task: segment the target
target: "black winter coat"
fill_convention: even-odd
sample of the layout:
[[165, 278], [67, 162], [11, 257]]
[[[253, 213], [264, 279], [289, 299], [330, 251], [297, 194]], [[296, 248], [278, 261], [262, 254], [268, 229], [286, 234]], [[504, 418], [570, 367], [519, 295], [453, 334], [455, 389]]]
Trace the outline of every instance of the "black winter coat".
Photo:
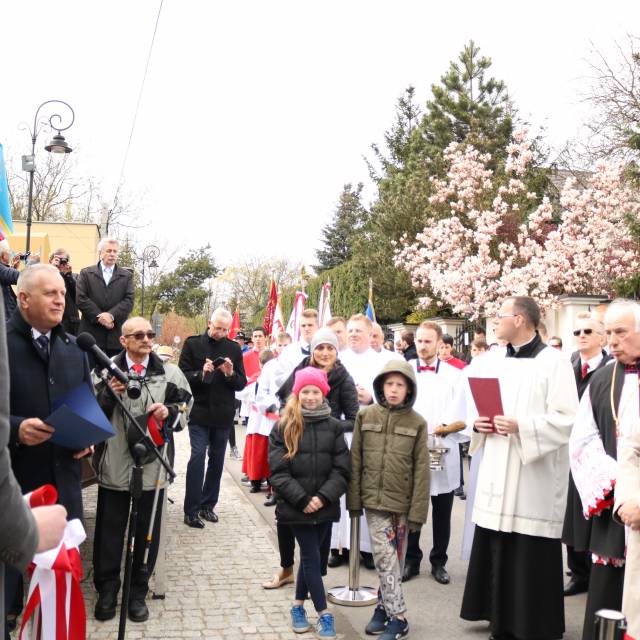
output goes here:
[[81, 477], [81, 462], [72, 458], [74, 452], [47, 441], [33, 447], [19, 444], [18, 431], [21, 422], [27, 418], [35, 417], [45, 420], [49, 415], [54, 401], [82, 384], [87, 384], [93, 391], [87, 357], [77, 346], [73, 337], [67, 335], [60, 326], [52, 328], [48, 363], [34, 344], [31, 328], [17, 310], [7, 324], [7, 340], [10, 380], [10, 416], [11, 430], [10, 449], [13, 471], [24, 493], [35, 489], [44, 484], [50, 483], [57, 487], [60, 503], [66, 507], [69, 519], [82, 517]]
[[[235, 415], [235, 392], [243, 390], [247, 383], [240, 345], [226, 337], [215, 341], [206, 333], [187, 338], [181, 353], [178, 366], [183, 372], [191, 388], [195, 401], [189, 416], [189, 422], [197, 425], [224, 428], [232, 428]], [[227, 378], [219, 369], [214, 371], [209, 381], [203, 382], [202, 371], [206, 357], [213, 361], [217, 357], [229, 358], [232, 362], [234, 374]]]
[[[340, 517], [340, 497], [346, 492], [350, 475], [349, 452], [340, 422], [329, 415], [305, 418], [305, 424], [298, 451], [293, 459], [285, 459], [286, 449], [282, 430], [277, 423], [269, 436], [269, 464], [271, 471], [270, 482], [275, 491], [277, 502], [277, 519], [280, 524], [316, 524], [332, 521], [338, 521]], [[325, 506], [316, 512], [308, 514], [303, 513], [311, 498], [316, 495], [321, 498]]]
[[[122, 326], [129, 316], [133, 308], [134, 300], [134, 286], [132, 274], [129, 270], [115, 265], [109, 285], [105, 284], [100, 264], [81, 269], [76, 282], [76, 301], [78, 309], [82, 312], [79, 331], [89, 333], [93, 335], [99, 348], [113, 352], [122, 350], [119, 340]], [[108, 330], [97, 321], [97, 316], [103, 312], [109, 312], [114, 317], [114, 325], [113, 329]]]
[[[328, 375], [328, 382], [330, 386], [330, 391], [326, 398], [331, 410], [331, 415], [340, 421], [344, 432], [353, 432], [355, 419], [359, 410], [357, 391], [353, 379], [338, 359]], [[309, 366], [311, 356], [306, 356], [282, 385], [276, 394], [282, 406], [285, 404], [293, 388], [295, 375], [297, 371]]]

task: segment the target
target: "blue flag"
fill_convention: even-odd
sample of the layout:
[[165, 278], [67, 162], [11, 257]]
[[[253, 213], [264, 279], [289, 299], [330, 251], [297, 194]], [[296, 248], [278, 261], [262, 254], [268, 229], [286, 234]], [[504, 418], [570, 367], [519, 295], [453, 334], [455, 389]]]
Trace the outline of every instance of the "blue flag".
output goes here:
[[[11, 213], [7, 177], [3, 153], [3, 147], [0, 143], [0, 224], [4, 230], [10, 233], [14, 232]], [[3, 236], [7, 235], [3, 232]]]

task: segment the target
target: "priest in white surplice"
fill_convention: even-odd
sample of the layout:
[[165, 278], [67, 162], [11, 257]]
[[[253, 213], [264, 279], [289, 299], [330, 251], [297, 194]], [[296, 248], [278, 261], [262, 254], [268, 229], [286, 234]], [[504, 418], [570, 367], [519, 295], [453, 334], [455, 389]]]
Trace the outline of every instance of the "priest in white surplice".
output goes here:
[[[429, 554], [432, 575], [439, 584], [447, 584], [451, 581], [446, 568], [451, 530], [451, 516], [454, 498], [454, 490], [460, 485], [460, 460], [459, 443], [470, 440], [464, 422], [465, 414], [461, 385], [465, 379], [461, 370], [439, 359], [438, 354], [443, 335], [441, 327], [433, 322], [425, 321], [418, 328], [415, 335], [415, 342], [418, 358], [409, 362], [416, 373], [417, 393], [414, 409], [426, 420], [429, 436], [438, 435], [441, 439], [439, 444], [449, 448], [443, 459], [444, 470], [430, 470], [430, 485], [432, 528], [432, 548]], [[403, 582], [418, 574], [423, 555], [419, 545], [420, 531], [409, 532]]]
[[540, 319], [539, 307], [530, 297], [512, 297], [504, 301], [494, 321], [495, 337], [508, 341], [507, 347], [489, 353], [478, 361], [476, 377], [499, 378], [504, 416], [495, 416], [493, 425], [485, 415], [475, 418], [470, 453], [483, 449], [473, 514], [476, 526], [461, 611], [461, 618], [473, 621], [488, 620], [493, 639], [543, 640], [561, 638], [564, 631], [563, 565], [560, 539], [565, 508], [569, 468], [568, 443], [578, 404], [574, 374], [568, 357], [543, 344], [537, 329]]

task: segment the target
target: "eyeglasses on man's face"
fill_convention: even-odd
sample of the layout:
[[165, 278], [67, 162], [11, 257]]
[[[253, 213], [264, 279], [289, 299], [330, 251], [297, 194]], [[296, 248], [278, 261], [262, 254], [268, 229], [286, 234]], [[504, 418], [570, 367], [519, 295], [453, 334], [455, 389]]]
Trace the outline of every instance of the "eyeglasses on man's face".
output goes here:
[[588, 336], [592, 334], [594, 329], [590, 328], [583, 328], [581, 329], [577, 329], [573, 331], [573, 335], [576, 337], [580, 336], [581, 332]]
[[142, 331], [124, 335], [125, 338], [133, 338], [141, 342], [145, 337], [152, 341], [156, 337], [156, 333], [152, 331], [143, 332]]

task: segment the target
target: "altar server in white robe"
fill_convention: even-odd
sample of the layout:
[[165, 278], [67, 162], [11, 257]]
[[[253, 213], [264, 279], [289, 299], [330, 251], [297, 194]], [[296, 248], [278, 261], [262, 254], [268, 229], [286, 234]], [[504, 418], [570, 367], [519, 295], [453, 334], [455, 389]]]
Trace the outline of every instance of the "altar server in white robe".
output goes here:
[[537, 330], [541, 313], [534, 300], [527, 297], [510, 297], [503, 302], [494, 320], [495, 337], [507, 341], [507, 348], [490, 352], [482, 361], [482, 377], [498, 378], [504, 415], [496, 415], [492, 423], [486, 415], [475, 418], [470, 453], [483, 448], [473, 513], [476, 526], [461, 610], [461, 618], [473, 621], [488, 620], [493, 639], [546, 640], [561, 638], [565, 628], [561, 536], [566, 500], [569, 468], [568, 443], [578, 404], [574, 374], [568, 357], [557, 350], [544, 345]]
[[314, 309], [304, 309], [301, 315], [300, 326], [300, 337], [299, 341], [293, 342], [284, 348], [278, 357], [278, 365], [274, 372], [274, 379], [275, 385], [279, 388], [286, 380], [298, 364], [306, 357], [310, 356], [310, 343], [313, 336], [319, 327], [318, 322], [318, 312]]
[[[465, 424], [465, 396], [462, 389], [464, 375], [461, 370], [439, 359], [438, 354], [443, 335], [441, 327], [434, 322], [426, 321], [417, 328], [415, 339], [418, 359], [409, 361], [416, 374], [417, 386], [417, 395], [414, 408], [426, 420], [429, 436], [439, 436], [438, 446], [442, 445], [450, 449], [443, 456], [444, 470], [430, 470], [430, 489], [433, 545], [429, 557], [433, 577], [439, 584], [447, 584], [451, 581], [446, 568], [451, 530], [451, 516], [454, 498], [454, 490], [460, 485], [460, 459], [459, 442], [469, 441], [470, 433]], [[409, 532], [403, 580], [407, 581], [418, 574], [423, 554], [419, 546], [420, 532]]]
[[[350, 318], [347, 324], [347, 348], [340, 353], [340, 361], [354, 380], [358, 394], [358, 400], [361, 407], [374, 403], [373, 381], [382, 368], [386, 361], [370, 346], [372, 327], [371, 319], [362, 314], [356, 314]], [[339, 522], [332, 526], [331, 546], [332, 551], [328, 566], [335, 567], [342, 563], [345, 558], [338, 555], [342, 549], [350, 550], [350, 519], [343, 496], [341, 500], [341, 517]], [[360, 550], [363, 556], [363, 561], [366, 567], [373, 569], [374, 565], [368, 528], [365, 517], [363, 515], [360, 519]], [[350, 448], [353, 433], [345, 433], [345, 438]]]

